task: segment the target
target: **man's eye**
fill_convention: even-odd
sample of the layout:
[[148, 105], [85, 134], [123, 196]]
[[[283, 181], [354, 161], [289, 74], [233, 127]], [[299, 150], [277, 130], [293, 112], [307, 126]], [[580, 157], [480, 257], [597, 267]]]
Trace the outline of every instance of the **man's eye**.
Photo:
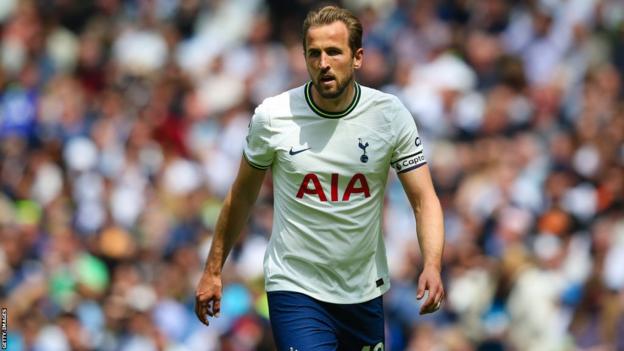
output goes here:
[[319, 51], [310, 51], [309, 53], [308, 51], [308, 56], [311, 57], [317, 57], [321, 54], [320, 53]]

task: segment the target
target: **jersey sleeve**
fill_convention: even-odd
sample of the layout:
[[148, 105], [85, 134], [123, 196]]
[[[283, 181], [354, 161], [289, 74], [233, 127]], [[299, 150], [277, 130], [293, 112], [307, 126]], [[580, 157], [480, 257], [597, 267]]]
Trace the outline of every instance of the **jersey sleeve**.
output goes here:
[[274, 150], [271, 145], [271, 132], [269, 115], [265, 105], [263, 104], [257, 107], [251, 119], [248, 130], [248, 134], [246, 138], [246, 142], [243, 151], [243, 155], [247, 162], [253, 167], [262, 170], [266, 170], [272, 165], [274, 156]]
[[415, 121], [411, 114], [397, 98], [394, 105], [395, 115], [393, 119], [393, 128], [395, 135], [394, 147], [391, 159], [391, 166], [395, 169], [397, 173], [404, 173], [415, 169], [427, 163], [426, 162], [423, 151], [422, 141], [418, 133]]

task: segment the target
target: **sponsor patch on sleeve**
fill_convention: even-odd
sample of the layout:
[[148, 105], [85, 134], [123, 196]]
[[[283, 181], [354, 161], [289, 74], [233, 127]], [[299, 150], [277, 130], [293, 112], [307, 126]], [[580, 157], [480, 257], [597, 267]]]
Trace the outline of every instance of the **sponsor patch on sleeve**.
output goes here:
[[399, 159], [395, 161], [391, 162], [391, 166], [398, 172], [396, 173], [401, 173], [409, 171], [417, 168], [425, 164], [426, 162], [425, 158], [422, 151], [406, 156]]

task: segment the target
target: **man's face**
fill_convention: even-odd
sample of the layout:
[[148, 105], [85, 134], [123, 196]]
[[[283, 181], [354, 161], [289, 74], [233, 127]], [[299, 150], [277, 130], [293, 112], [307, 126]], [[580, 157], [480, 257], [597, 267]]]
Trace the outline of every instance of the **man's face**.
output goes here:
[[310, 27], [306, 35], [306, 48], [305, 57], [307, 69], [313, 84], [317, 91], [323, 98], [330, 99], [339, 97], [351, 83], [353, 79], [354, 70], [361, 66], [363, 51], [360, 47], [353, 56], [348, 42], [349, 36], [348, 30], [345, 24], [339, 20], [328, 25]]

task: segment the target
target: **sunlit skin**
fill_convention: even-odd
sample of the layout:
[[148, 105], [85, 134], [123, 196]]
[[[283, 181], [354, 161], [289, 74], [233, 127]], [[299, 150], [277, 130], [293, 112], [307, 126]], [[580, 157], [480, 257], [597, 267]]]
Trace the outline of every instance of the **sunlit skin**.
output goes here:
[[355, 91], [353, 83], [355, 70], [361, 67], [364, 49], [360, 48], [353, 54], [349, 46], [349, 35], [347, 27], [343, 22], [337, 21], [330, 24], [310, 27], [306, 35], [305, 58], [307, 69], [313, 84], [312, 97], [317, 106], [332, 113], [345, 110], [353, 98]]

